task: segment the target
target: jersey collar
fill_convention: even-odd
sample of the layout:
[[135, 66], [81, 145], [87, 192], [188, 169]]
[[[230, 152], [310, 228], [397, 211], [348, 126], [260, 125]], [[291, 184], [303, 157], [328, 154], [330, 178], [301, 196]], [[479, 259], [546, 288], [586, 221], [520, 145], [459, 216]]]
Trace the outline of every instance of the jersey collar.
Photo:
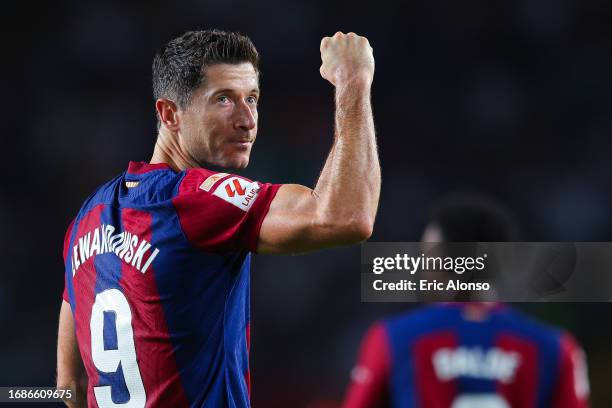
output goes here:
[[158, 170], [171, 170], [171, 167], [166, 163], [160, 163], [152, 164], [144, 162], [138, 162], [130, 161], [128, 167], [127, 173], [135, 175], [138, 174], [143, 174], [151, 171]]

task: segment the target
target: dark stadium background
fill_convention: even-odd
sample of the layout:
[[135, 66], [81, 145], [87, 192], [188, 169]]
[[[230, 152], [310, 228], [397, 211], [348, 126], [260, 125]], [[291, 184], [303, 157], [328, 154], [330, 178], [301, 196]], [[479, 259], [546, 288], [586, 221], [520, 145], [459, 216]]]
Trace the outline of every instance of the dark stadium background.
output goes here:
[[[332, 139], [333, 107], [331, 86], [319, 77], [319, 40], [341, 29], [368, 36], [375, 50], [376, 70], [373, 98], [383, 172], [382, 198], [373, 241], [418, 241], [431, 202], [454, 190], [486, 193], [506, 203], [519, 217], [525, 241], [612, 241], [612, 136], [612, 2], [591, 0], [443, 1], [438, 0], [329, 2], [319, 1], [199, 1], [128, 3], [117, 1], [48, 2], [46, 6], [21, 1], [19, 16], [5, 15], [3, 20], [20, 23], [3, 37], [3, 134], [1, 140], [3, 183], [0, 204], [2, 283], [0, 287], [0, 385], [50, 385], [54, 384], [56, 327], [63, 283], [61, 252], [64, 230], [80, 205], [95, 187], [124, 170], [129, 160], [149, 160], [155, 139], [155, 125], [149, 68], [155, 47], [189, 29], [215, 27], [248, 33], [261, 51], [263, 72], [259, 135], [250, 167], [242, 173], [257, 180], [314, 184]], [[361, 335], [374, 319], [412, 307], [400, 304], [360, 304], [358, 273], [359, 247], [292, 257], [255, 257], [252, 275], [252, 350], [253, 402], [255, 407], [324, 407], [342, 398]], [[519, 305], [536, 316], [571, 330], [588, 351], [593, 407], [612, 407], [612, 303]]]

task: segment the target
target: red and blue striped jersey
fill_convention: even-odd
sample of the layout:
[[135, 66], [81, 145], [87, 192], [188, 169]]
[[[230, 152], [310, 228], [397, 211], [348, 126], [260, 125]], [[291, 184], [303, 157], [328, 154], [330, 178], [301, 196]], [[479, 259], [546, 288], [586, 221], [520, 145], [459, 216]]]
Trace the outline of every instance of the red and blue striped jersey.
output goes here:
[[67, 232], [64, 244], [65, 278], [64, 300], [71, 304], [80, 352], [89, 378], [88, 405], [92, 407], [220, 407], [249, 407], [250, 384], [248, 359], [250, 308], [250, 252], [256, 249], [260, 227], [279, 186], [254, 182], [239, 176], [197, 168], [175, 173], [168, 165], [130, 162], [128, 170], [99, 188], [86, 200]]
[[444, 304], [422, 308], [417, 311], [375, 323], [365, 336], [357, 363], [351, 374], [351, 380], [344, 404], [345, 408], [379, 407], [428, 408], [587, 408], [589, 388], [584, 353], [570, 335], [545, 326], [526, 317], [506, 305], [464, 304]]

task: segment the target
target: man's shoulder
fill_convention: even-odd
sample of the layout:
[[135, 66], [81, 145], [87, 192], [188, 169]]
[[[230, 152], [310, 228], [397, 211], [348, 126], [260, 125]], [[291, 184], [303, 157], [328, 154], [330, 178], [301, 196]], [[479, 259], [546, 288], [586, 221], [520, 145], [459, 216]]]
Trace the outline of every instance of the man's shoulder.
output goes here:
[[205, 168], [191, 168], [186, 170], [183, 178], [179, 187], [179, 194], [198, 192], [204, 192], [212, 194], [220, 187], [224, 189], [226, 185], [234, 186], [240, 191], [247, 185], [253, 184], [253, 181], [246, 177], [228, 172], [210, 170]]
[[205, 168], [192, 168], [185, 170], [185, 174], [179, 187], [179, 194], [198, 192], [205, 192], [210, 193], [217, 184], [222, 180], [232, 176], [230, 173], [213, 171]]
[[203, 197], [207, 202], [209, 196], [213, 201], [223, 202], [230, 204], [246, 212], [250, 209], [260, 192], [262, 185], [245, 177], [239, 175], [223, 172], [216, 172], [205, 169], [197, 168], [186, 170], [184, 177], [179, 186], [177, 198], [182, 201], [184, 200], [191, 201], [192, 199], [201, 200]]
[[565, 331], [550, 324], [512, 308], [507, 308], [504, 312], [503, 316], [505, 328], [510, 329], [519, 333], [542, 341], [555, 343], [559, 341], [559, 339], [565, 335]]
[[452, 313], [452, 309], [439, 305], [421, 305], [423, 306], [418, 306], [410, 310], [406, 311], [390, 316], [383, 321], [385, 324], [392, 325], [420, 325], [424, 324], [429, 325], [435, 321], [448, 315], [448, 313]]
[[420, 306], [413, 309], [389, 316], [383, 319], [379, 320], [379, 324], [383, 327], [390, 337], [399, 339], [414, 338], [418, 337], [426, 333], [430, 333], [437, 330], [440, 327], [448, 328], [453, 326], [452, 319], [447, 315], [450, 311], [445, 308], [436, 306]]
[[89, 213], [97, 207], [108, 204], [111, 200], [113, 194], [124, 174], [124, 172], [95, 188], [91, 194], [84, 200], [79, 209], [74, 216], [72, 216], [71, 220], [66, 230], [64, 240], [64, 259], [67, 255], [66, 250], [73, 234], [74, 227], [79, 224], [82, 219]]
[[75, 218], [77, 220], [99, 205], [110, 204], [116, 195], [116, 191], [125, 173], [122, 173], [106, 182], [94, 189], [92, 193], [84, 200]]

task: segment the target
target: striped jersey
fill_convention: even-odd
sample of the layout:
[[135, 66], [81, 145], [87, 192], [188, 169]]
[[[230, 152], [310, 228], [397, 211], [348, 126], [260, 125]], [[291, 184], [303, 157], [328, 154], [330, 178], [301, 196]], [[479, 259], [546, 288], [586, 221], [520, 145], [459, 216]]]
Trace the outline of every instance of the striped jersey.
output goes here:
[[176, 173], [168, 165], [130, 162], [127, 171], [97, 189], [85, 202], [67, 231], [64, 244], [65, 286], [63, 297], [71, 305], [80, 352], [89, 378], [88, 407], [248, 407], [250, 389], [248, 355], [250, 310], [250, 253], [256, 249], [260, 227], [279, 186], [255, 182], [239, 176], [196, 168]]
[[419, 310], [375, 323], [364, 338], [358, 361], [351, 374], [351, 381], [344, 404], [345, 408], [372, 407], [435, 408], [587, 408], [589, 390], [584, 353], [569, 334], [545, 326], [526, 317], [506, 305], [464, 304], [430, 305]]

